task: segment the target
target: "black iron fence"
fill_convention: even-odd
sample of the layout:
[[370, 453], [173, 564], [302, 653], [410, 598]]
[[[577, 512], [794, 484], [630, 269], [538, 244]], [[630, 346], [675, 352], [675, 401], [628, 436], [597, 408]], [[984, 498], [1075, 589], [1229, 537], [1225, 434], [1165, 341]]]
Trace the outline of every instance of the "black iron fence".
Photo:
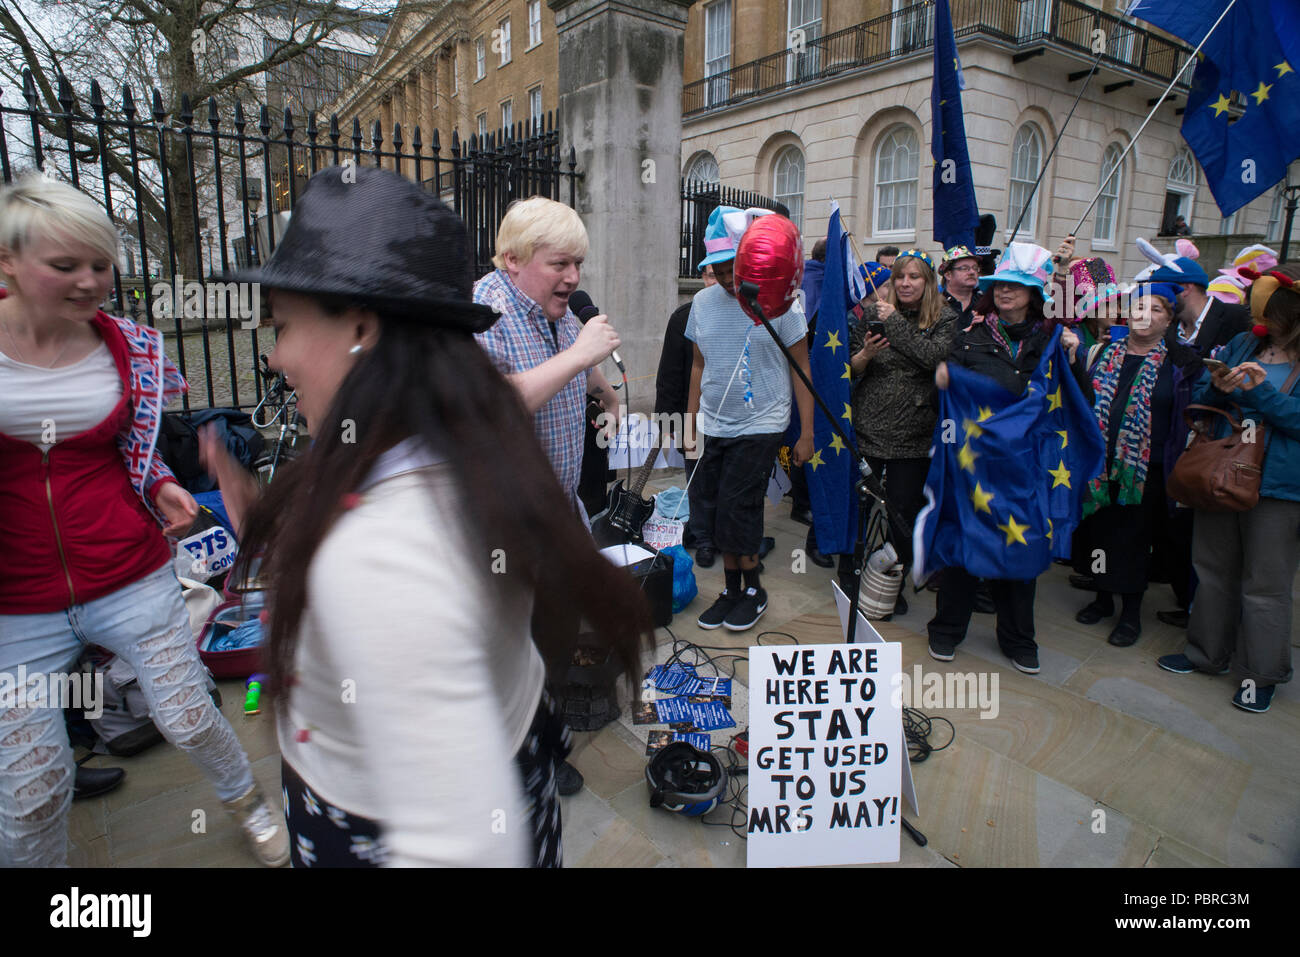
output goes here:
[[[871, 66], [932, 48], [934, 31], [933, 2], [919, 2], [824, 36], [792, 36], [786, 49], [684, 85], [682, 115], [689, 116]], [[1024, 49], [1055, 45], [1091, 57], [1098, 30], [1107, 44], [1101, 64], [1134, 72], [1168, 83], [1191, 54], [1191, 48], [1079, 0], [952, 0], [951, 7], [956, 38], [978, 35], [989, 36]]]
[[238, 267], [264, 262], [272, 254], [299, 192], [318, 169], [349, 163], [389, 168], [435, 192], [462, 217], [470, 233], [477, 276], [490, 271], [497, 229], [510, 201], [540, 194], [575, 206], [577, 173], [574, 150], [563, 157], [554, 113], [464, 141], [454, 130], [448, 150], [435, 129], [427, 144], [418, 125], [412, 130], [408, 149], [400, 123], [393, 126], [388, 143], [378, 121], [364, 138], [359, 118], [353, 118], [349, 137], [342, 134], [337, 114], [322, 129], [311, 113], [302, 129], [288, 108], [274, 130], [267, 105], [260, 105], [254, 130], [239, 100], [225, 116], [211, 97], [198, 117], [184, 95], [175, 117], [164, 108], [160, 91], [153, 89], [149, 107], [138, 106], [130, 86], [121, 88], [119, 104], [110, 107], [98, 82], [92, 82], [86, 111], [63, 76], [58, 78], [57, 109], [44, 107], [30, 71], [24, 73], [23, 107], [0, 104], [0, 173], [7, 184], [33, 167], [70, 183], [100, 200], [123, 236], [123, 269], [116, 271], [107, 309], [164, 331], [168, 353], [192, 386], [183, 405], [250, 407], [262, 399], [262, 382], [255, 370], [259, 354], [270, 351], [270, 332], [232, 314], [237, 296], [227, 298], [219, 277]]
[[680, 189], [681, 207], [681, 230], [679, 268], [679, 278], [698, 278], [700, 274], [696, 267], [705, 256], [704, 234], [710, 214], [721, 204], [740, 208], [757, 207], [776, 210], [779, 206], [774, 200], [755, 192], [739, 190], [713, 183], [683, 178]]

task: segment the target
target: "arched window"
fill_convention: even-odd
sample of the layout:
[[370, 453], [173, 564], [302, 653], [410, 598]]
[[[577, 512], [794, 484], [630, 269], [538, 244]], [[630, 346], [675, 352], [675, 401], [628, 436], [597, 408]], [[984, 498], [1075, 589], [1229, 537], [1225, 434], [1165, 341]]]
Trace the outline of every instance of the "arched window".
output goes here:
[[919, 141], [916, 133], [909, 126], [899, 125], [887, 131], [880, 141], [876, 156], [876, 233], [914, 230], [916, 223], [917, 185], [919, 170]]
[[[1026, 123], [1017, 132], [1013, 142], [1010, 178], [1010, 203], [1008, 225], [1011, 229], [1020, 220], [1019, 238], [1030, 239], [1036, 234], [1037, 195], [1034, 191], [1034, 186], [1042, 169], [1043, 139], [1037, 127], [1031, 123]], [[1022, 210], [1025, 216], [1021, 221]]]
[[804, 199], [805, 173], [804, 156], [796, 146], [789, 146], [779, 151], [774, 166], [774, 178], [773, 193], [776, 200], [789, 208], [791, 221], [802, 231], [802, 215]]
[[1165, 235], [1173, 235], [1177, 229], [1176, 225], [1178, 217], [1182, 216], [1189, 229], [1192, 222], [1193, 202], [1197, 181], [1195, 161], [1190, 151], [1185, 148], [1178, 150], [1171, 162], [1167, 179], [1161, 233]]
[[1115, 249], [1119, 215], [1119, 200], [1122, 184], [1122, 169], [1116, 170], [1122, 151], [1118, 144], [1111, 144], [1106, 149], [1103, 156], [1099, 181], [1100, 195], [1097, 203], [1094, 227], [1094, 245]]
[[716, 184], [720, 182], [719, 168], [715, 158], [709, 153], [705, 152], [696, 156], [688, 167], [684, 179], [691, 180], [703, 183]]

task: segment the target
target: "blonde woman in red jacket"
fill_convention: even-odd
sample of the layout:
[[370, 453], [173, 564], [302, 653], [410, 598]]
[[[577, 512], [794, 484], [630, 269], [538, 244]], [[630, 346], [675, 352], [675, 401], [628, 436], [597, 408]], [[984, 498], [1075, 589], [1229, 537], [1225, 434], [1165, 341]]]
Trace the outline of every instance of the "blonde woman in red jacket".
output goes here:
[[74, 764], [62, 714], [61, 676], [71, 673], [85, 644], [100, 644], [134, 668], [154, 721], [167, 739], [192, 757], [207, 775], [263, 863], [277, 867], [289, 858], [285, 827], [255, 784], [247, 754], [209, 696], [165, 533], [181, 534], [198, 514], [194, 501], [154, 454], [162, 408], [186, 386], [165, 358], [160, 334], [98, 310], [112, 281], [119, 239], [108, 217], [92, 199], [70, 186], [34, 176], [0, 192], [0, 269], [7, 287], [0, 301], [0, 866], [58, 866], [64, 864]]

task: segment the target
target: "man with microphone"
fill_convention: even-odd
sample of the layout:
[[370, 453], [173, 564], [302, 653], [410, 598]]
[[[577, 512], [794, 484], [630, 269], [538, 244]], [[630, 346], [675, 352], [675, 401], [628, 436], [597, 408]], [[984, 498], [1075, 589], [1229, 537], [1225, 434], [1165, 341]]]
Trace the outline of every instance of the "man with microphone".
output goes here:
[[498, 311], [502, 319], [476, 338], [499, 370], [511, 380], [528, 410], [535, 414], [536, 435], [550, 458], [561, 485], [584, 522], [589, 520], [578, 496], [585, 432], [586, 395], [591, 394], [618, 422], [619, 399], [598, 366], [620, 346], [620, 339], [605, 315], [598, 315], [581, 325], [569, 308], [569, 296], [578, 288], [582, 264], [589, 248], [588, 234], [576, 211], [560, 203], [537, 196], [511, 204], [499, 228], [493, 262], [497, 268], [474, 284], [474, 300]]
[[[499, 227], [493, 263], [497, 268], [474, 284], [474, 301], [494, 308], [502, 316], [491, 328], [475, 336], [498, 369], [511, 381], [527, 409], [535, 415], [535, 431], [577, 516], [587, 525], [590, 521], [578, 495], [585, 436], [586, 396], [591, 394], [617, 421], [620, 406], [615, 392], [598, 367], [621, 343], [605, 315], [597, 315], [581, 325], [569, 308], [569, 297], [579, 286], [581, 266], [590, 246], [586, 229], [574, 209], [541, 196], [512, 203]], [[575, 647], [580, 624], [579, 618], [545, 621], [534, 615], [533, 634], [553, 633], [558, 640], [542, 642], [548, 647]], [[581, 790], [584, 778], [567, 760], [555, 775], [559, 793], [566, 796]], [[547, 661], [550, 675], [562, 674], [568, 660]]]

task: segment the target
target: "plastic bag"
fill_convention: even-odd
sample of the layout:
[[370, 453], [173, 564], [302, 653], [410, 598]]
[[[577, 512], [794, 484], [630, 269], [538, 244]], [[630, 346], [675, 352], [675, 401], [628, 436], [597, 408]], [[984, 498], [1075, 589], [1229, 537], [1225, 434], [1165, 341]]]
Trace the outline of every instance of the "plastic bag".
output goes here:
[[673, 575], [672, 610], [675, 615], [691, 604], [698, 593], [698, 588], [693, 571], [694, 561], [682, 545], [674, 545], [660, 552], [671, 556], [673, 561]]

